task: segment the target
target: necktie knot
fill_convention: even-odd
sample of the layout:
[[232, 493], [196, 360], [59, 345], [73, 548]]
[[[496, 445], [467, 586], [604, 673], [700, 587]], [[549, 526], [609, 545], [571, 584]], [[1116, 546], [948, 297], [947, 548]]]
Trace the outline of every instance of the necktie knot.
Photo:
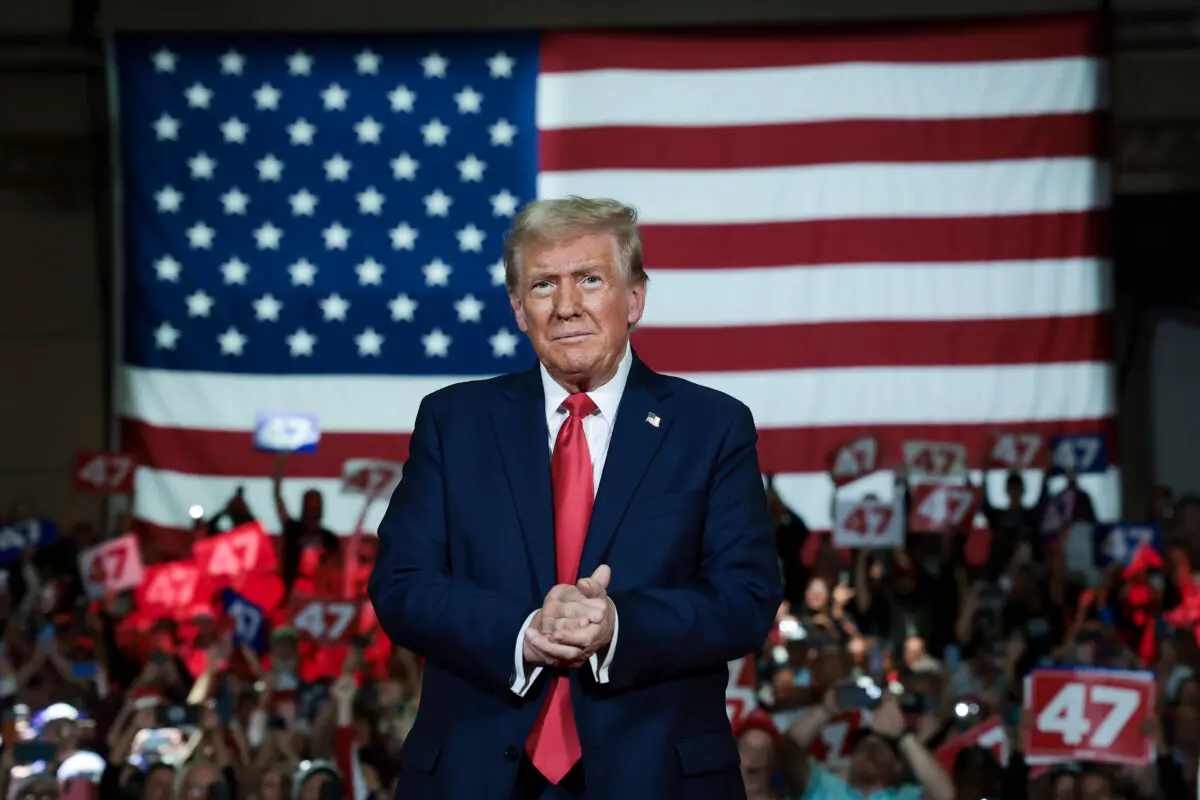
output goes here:
[[563, 401], [561, 408], [565, 409], [569, 415], [581, 418], [588, 416], [594, 413], [597, 409], [595, 402], [584, 392], [578, 392], [578, 393], [570, 395]]

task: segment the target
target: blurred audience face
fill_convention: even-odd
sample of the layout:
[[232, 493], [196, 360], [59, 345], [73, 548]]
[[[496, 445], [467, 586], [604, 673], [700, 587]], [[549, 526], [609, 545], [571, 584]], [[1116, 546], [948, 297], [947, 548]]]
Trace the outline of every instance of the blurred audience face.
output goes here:
[[173, 792], [173, 773], [170, 767], [159, 765], [152, 768], [146, 775], [140, 800], [171, 800]]
[[808, 583], [805, 592], [805, 604], [812, 611], [824, 611], [829, 601], [829, 591], [826, 582], [819, 578], [815, 578]]
[[1113, 791], [1111, 782], [1107, 776], [1096, 773], [1090, 773], [1083, 776], [1079, 782], [1079, 800], [1115, 800], [1115, 795]]
[[1078, 781], [1075, 775], [1068, 774], [1064, 774], [1057, 777], [1054, 781], [1051, 787], [1050, 800], [1078, 800]]
[[870, 735], [863, 739], [856, 747], [851, 757], [848, 774], [848, 781], [853, 788], [870, 789], [893, 786], [898, 770], [895, 753], [890, 745], [875, 735]]
[[1020, 508], [1023, 506], [1024, 484], [1023, 480], [1020, 474], [1014, 472], [1009, 475], [1006, 481], [1006, 494], [1010, 508]]
[[220, 778], [216, 768], [209, 764], [202, 764], [191, 767], [188, 771], [182, 783], [180, 794], [178, 800], [196, 800], [207, 797], [211, 786], [216, 783]]
[[285, 795], [286, 783], [284, 775], [280, 770], [271, 770], [264, 774], [258, 792], [260, 800], [285, 800]]
[[767, 732], [753, 728], [743, 732], [737, 741], [741, 760], [741, 769], [747, 794], [760, 794], [770, 789], [771, 778], [776, 766], [776, 753], [775, 742]]
[[320, 492], [316, 490], [310, 489], [304, 493], [302, 505], [302, 511], [301, 520], [306, 526], [315, 527], [319, 526], [323, 517], [323, 498]]
[[1174, 745], [1186, 752], [1195, 752], [1200, 738], [1200, 709], [1191, 704], [1180, 704], [1175, 710], [1173, 732]]
[[300, 793], [300, 800], [319, 800], [323, 787], [332, 779], [328, 773], [318, 772], [309, 777], [302, 786]]

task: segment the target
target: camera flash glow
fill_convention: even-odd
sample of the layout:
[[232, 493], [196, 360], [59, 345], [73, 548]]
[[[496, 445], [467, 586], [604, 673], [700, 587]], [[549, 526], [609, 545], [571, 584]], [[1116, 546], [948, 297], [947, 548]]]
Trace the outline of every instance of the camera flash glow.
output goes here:
[[198, 520], [203, 517], [204, 512], [202, 507], [199, 505], [192, 505], [189, 509], [189, 514], [190, 518], [194, 520]]

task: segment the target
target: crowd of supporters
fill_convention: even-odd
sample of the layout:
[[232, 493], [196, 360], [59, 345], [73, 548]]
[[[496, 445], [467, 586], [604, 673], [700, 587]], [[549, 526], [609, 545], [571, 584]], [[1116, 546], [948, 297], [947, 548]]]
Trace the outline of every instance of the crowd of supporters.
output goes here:
[[[1146, 511], [1164, 530], [1162, 544], [1088, 575], [1070, 568], [1067, 541], [1093, 521], [1092, 502], [1080, 487], [1071, 520], [1049, 536], [1042, 523], [1048, 491], [1032, 507], [1021, 504], [1025, 488], [1013, 473], [1007, 506], [982, 508], [989, 529], [909, 535], [902, 549], [838, 551], [769, 491], [787, 599], [763, 651], [731, 666], [730, 710], [749, 798], [929, 798], [935, 800], [1031, 797], [1074, 800], [1195, 797], [1200, 738], [1200, 649], [1195, 628], [1200, 608], [1189, 563], [1200, 563], [1200, 499], [1160, 492]], [[420, 699], [420, 658], [388, 643], [365, 611], [349, 638], [321, 643], [293, 623], [290, 599], [315, 592], [359, 594], [371, 551], [323, 527], [321, 494], [308, 492], [300, 509], [287, 509], [280, 492], [285, 458], [276, 469], [276, 509], [250, 509], [240, 493], [194, 527], [195, 542], [265, 517], [283, 520], [275, 573], [234, 588], [256, 601], [265, 616], [262, 635], [247, 638], [214, 592], [168, 614], [139, 609], [137, 591], [88, 598], [77, 555], [106, 537], [85, 523], [37, 538], [0, 566], [0, 719], [2, 796], [27, 800], [58, 798], [256, 798], [260, 800], [390, 797], [401, 748]], [[1021, 750], [1030, 721], [1023, 692], [1023, 677], [1050, 664], [1153, 671], [1156, 700], [1139, 728], [1156, 753], [1146, 764], [1116, 765], [1086, 761], [1029, 763]], [[15, 503], [0, 517], [0, 528], [57, 527], [27, 504]], [[149, 541], [142, 551], [147, 563], [178, 558], [178, 553], [154, 553]], [[977, 535], [989, 539], [985, 548], [967, 545]], [[896, 491], [909, 493], [902, 474]]]

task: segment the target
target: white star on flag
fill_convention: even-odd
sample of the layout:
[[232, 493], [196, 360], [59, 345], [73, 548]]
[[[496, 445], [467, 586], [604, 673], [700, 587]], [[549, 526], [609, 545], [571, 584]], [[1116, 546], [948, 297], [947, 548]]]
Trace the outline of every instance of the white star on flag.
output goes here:
[[429, 146], [445, 146], [451, 128], [442, 123], [439, 119], [435, 118], [420, 128], [425, 144]]
[[277, 321], [283, 304], [271, 294], [267, 293], [253, 302], [256, 318], [260, 321], [269, 321], [273, 322]]
[[413, 250], [419, 232], [406, 223], [402, 223], [389, 231], [393, 249], [400, 250]]
[[162, 73], [172, 73], [176, 70], [177, 58], [176, 54], [169, 50], [162, 48], [154, 53], [151, 58], [154, 65], [155, 72]]
[[489, 68], [489, 73], [492, 78], [511, 78], [515, 60], [502, 51], [488, 59], [487, 63]]
[[317, 338], [301, 327], [294, 333], [288, 336], [286, 340], [290, 349], [290, 353], [293, 357], [306, 356], [311, 356], [317, 340]]
[[254, 231], [254, 235], [258, 249], [262, 250], [265, 249], [275, 250], [279, 248], [279, 244], [283, 235], [283, 230], [268, 222], [267, 222]]
[[223, 280], [226, 285], [245, 285], [249, 267], [246, 263], [242, 261], [237, 257], [233, 257], [221, 265], [221, 268]]
[[356, 266], [355, 269], [358, 276], [360, 285], [366, 286], [371, 285], [381, 285], [384, 271], [384, 266], [373, 258], [368, 257], [367, 259]]
[[177, 342], [180, 336], [180, 331], [164, 321], [154, 331], [155, 344], [158, 349], [174, 350]]
[[278, 182], [281, 178], [284, 166], [283, 162], [281, 161], [272, 154], [269, 154], [256, 162], [256, 167], [259, 173], [260, 180]]
[[288, 267], [290, 277], [294, 286], [312, 286], [318, 268], [310, 262], [306, 258], [302, 258]]
[[381, 346], [385, 338], [371, 328], [367, 328], [362, 333], [355, 337], [355, 342], [358, 348], [359, 356], [379, 356], [381, 352]]
[[471, 294], [469, 294], [455, 302], [454, 306], [460, 322], [479, 322], [481, 318], [481, 313], [485, 305]]
[[452, 339], [438, 328], [435, 328], [428, 334], [420, 338], [425, 349], [426, 356], [431, 357], [447, 357]]
[[325, 110], [329, 111], [336, 110], [344, 110], [350, 93], [335, 82], [321, 92], [321, 95]]
[[378, 74], [381, 59], [379, 55], [368, 49], [361, 52], [355, 57], [356, 69], [359, 74]]
[[439, 188], [432, 193], [423, 198], [427, 215], [444, 217], [448, 216], [449, 209], [452, 203], [452, 199]]
[[432, 52], [420, 61], [425, 77], [445, 78], [449, 61], [436, 52]]
[[480, 252], [485, 238], [485, 233], [473, 224], [469, 224], [455, 233], [458, 240], [460, 251], [465, 252]]
[[291, 206], [293, 215], [300, 216], [312, 216], [315, 210], [318, 200], [318, 198], [310, 193], [307, 189], [302, 188], [300, 191], [292, 195], [288, 198]]
[[186, 230], [186, 234], [189, 241], [189, 246], [194, 249], [207, 249], [211, 248], [216, 232], [215, 230], [200, 220]]
[[360, 213], [364, 214], [377, 215], [381, 213], [382, 208], [385, 198], [375, 187], [371, 186], [356, 196]]
[[457, 105], [459, 113], [463, 114], [472, 113], [479, 113], [484, 96], [469, 86], [465, 86], [461, 91], [454, 95], [454, 99]]
[[296, 145], [311, 145], [316, 131], [316, 127], [302, 118], [289, 125], [287, 129], [291, 144]]
[[161, 141], [170, 140], [177, 140], [180, 128], [180, 121], [168, 114], [163, 113], [154, 121], [153, 125], [157, 139]]
[[495, 146], [511, 146], [518, 129], [505, 119], [500, 119], [488, 128], [491, 144]]
[[238, 356], [242, 355], [244, 347], [247, 341], [247, 337], [240, 333], [236, 328], [231, 326], [217, 338], [223, 355], [234, 355]]
[[370, 117], [366, 117], [354, 126], [359, 143], [363, 143], [378, 144], [383, 127], [382, 125]]
[[503, 259], [500, 259], [488, 267], [492, 285], [497, 286], [504, 286], [507, 280], [506, 275], [506, 268]]
[[352, 164], [340, 154], [335, 154], [333, 157], [325, 161], [323, 165], [326, 172], [327, 181], [343, 181], [347, 180]]
[[287, 60], [289, 74], [293, 76], [307, 76], [311, 74], [313, 59], [305, 51], [299, 51], [289, 56]]
[[511, 218], [515, 213], [520, 201], [505, 188], [499, 193], [490, 198], [494, 216]]
[[212, 178], [214, 173], [217, 162], [205, 153], [201, 152], [187, 161], [192, 178], [200, 180], [207, 180]]
[[232, 117], [221, 124], [220, 128], [225, 141], [229, 143], [244, 143], [248, 130], [248, 126], [236, 117]]
[[333, 224], [323, 230], [322, 233], [326, 248], [332, 250], [345, 250], [352, 233], [338, 222], [335, 221]]
[[417, 96], [415, 92], [410, 90], [405, 86], [401, 85], [389, 92], [388, 97], [392, 110], [396, 112], [413, 112], [415, 101]]
[[240, 215], [245, 214], [250, 197], [235, 187], [234, 187], [220, 197], [226, 214], [231, 214]]
[[214, 298], [200, 289], [185, 297], [189, 317], [208, 317], [215, 302]]
[[231, 75], [242, 75], [245, 64], [245, 58], [240, 53], [231, 50], [221, 56], [220, 61], [222, 74]]
[[167, 186], [159, 190], [155, 195], [155, 200], [157, 208], [160, 212], [173, 213], [178, 211], [184, 198], [183, 194], [171, 186]]
[[485, 168], [487, 164], [479, 159], [473, 153], [467, 155], [467, 157], [456, 163], [460, 174], [460, 180], [466, 182], [482, 182]]
[[444, 286], [448, 285], [449, 277], [452, 271], [451, 267], [440, 259], [436, 258], [422, 268], [427, 286]]
[[345, 321], [346, 316], [350, 303], [335, 292], [320, 301], [322, 312], [326, 321]]
[[487, 340], [492, 348], [494, 357], [508, 357], [514, 355], [519, 342], [518, 338], [507, 329], [500, 329]]
[[281, 95], [280, 91], [268, 83], [265, 83], [255, 91], [253, 95], [257, 109], [262, 110], [277, 110]]
[[407, 321], [411, 322], [413, 320], [415, 311], [419, 304], [403, 293], [398, 295], [389, 302], [389, 307], [393, 321]]
[[190, 108], [208, 109], [212, 100], [213, 92], [198, 81], [190, 86], [185, 91], [185, 95]]
[[165, 255], [155, 261], [154, 266], [156, 273], [156, 277], [160, 280], [170, 282], [178, 282], [182, 267], [181, 263], [171, 256]]
[[414, 180], [419, 163], [406, 152], [404, 152], [390, 162], [393, 172], [394, 178], [398, 180]]

